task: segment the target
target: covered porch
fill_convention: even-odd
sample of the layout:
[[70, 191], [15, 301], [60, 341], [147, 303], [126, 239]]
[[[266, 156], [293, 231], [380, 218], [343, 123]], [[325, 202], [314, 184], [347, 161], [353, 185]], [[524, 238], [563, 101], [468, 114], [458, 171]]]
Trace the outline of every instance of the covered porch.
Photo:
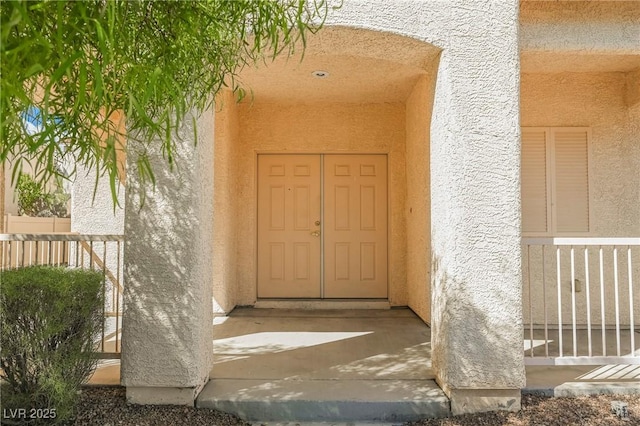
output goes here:
[[410, 309], [389, 309], [385, 310], [355, 309], [351, 310], [329, 309], [314, 310], [237, 308], [227, 317], [215, 318], [213, 330], [214, 359], [209, 382], [199, 396], [195, 405], [234, 413], [249, 421], [409, 421], [427, 417], [442, 417], [450, 414], [449, 400], [436, 383], [431, 366], [431, 331]]
[[[450, 415], [450, 401], [435, 382], [435, 376], [431, 366], [431, 329], [409, 309], [325, 309], [321, 310], [237, 308], [227, 316], [215, 318], [212, 330], [213, 362], [208, 382], [196, 402], [197, 406], [235, 413], [248, 420], [263, 421], [287, 421], [305, 418], [315, 421], [337, 419], [403, 421], [414, 419]], [[555, 396], [573, 396], [594, 393], [638, 393], [640, 378], [640, 365], [605, 364], [599, 365], [527, 365], [524, 393], [536, 393]], [[105, 360], [91, 380], [92, 385], [120, 385], [120, 360]], [[526, 329], [522, 344], [526, 357], [529, 351], [529, 335]], [[615, 330], [607, 330], [607, 340], [615, 343]], [[565, 333], [563, 339], [567, 348], [571, 343], [571, 333]], [[586, 339], [580, 339], [581, 349], [585, 345]], [[636, 332], [636, 341], [640, 341], [640, 333]], [[558, 345], [555, 335], [552, 344]]]

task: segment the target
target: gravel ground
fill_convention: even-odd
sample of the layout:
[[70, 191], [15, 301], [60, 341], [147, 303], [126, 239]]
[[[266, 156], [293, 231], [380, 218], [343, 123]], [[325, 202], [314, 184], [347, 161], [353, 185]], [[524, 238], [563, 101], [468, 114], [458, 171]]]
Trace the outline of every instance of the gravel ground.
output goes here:
[[[410, 424], [414, 426], [477, 426], [488, 425], [521, 426], [553, 426], [560, 425], [591, 426], [640, 425], [640, 396], [611, 395], [603, 395], [573, 398], [556, 398], [528, 395], [522, 395], [522, 410], [516, 413], [498, 412], [459, 416], [442, 419], [430, 419]], [[611, 401], [622, 401], [628, 403], [629, 418], [625, 420], [619, 419], [616, 415], [611, 413]]]
[[[590, 426], [640, 425], [640, 396], [600, 396], [573, 398], [554, 398], [526, 395], [522, 399], [523, 410], [517, 413], [508, 413], [502, 412], [460, 416], [441, 419], [430, 419], [413, 423], [410, 426], [480, 426], [484, 425], [537, 426], [571, 425]], [[174, 406], [139, 406], [126, 404], [124, 387], [85, 387], [82, 392], [79, 410], [74, 425], [92, 425], [109, 426], [132, 425], [144, 426], [159, 425], [207, 425], [230, 426], [249, 424], [236, 417], [213, 410]], [[629, 419], [625, 421], [618, 418], [610, 412], [612, 400], [622, 401], [628, 403]], [[295, 422], [288, 425], [295, 426]]]

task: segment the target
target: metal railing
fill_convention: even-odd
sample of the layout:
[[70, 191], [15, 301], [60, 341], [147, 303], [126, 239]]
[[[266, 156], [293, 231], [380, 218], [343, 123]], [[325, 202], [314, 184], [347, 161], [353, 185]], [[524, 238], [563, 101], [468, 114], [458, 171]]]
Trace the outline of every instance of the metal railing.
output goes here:
[[0, 234], [0, 271], [13, 268], [35, 265], [46, 265], [88, 269], [101, 271], [105, 277], [102, 288], [104, 300], [102, 325], [100, 339], [96, 344], [96, 351], [101, 358], [120, 358], [123, 302], [123, 247], [124, 237], [120, 235], [100, 235], [54, 234]]
[[541, 364], [582, 364], [587, 365], [610, 364], [640, 364], [640, 351], [636, 342], [640, 340], [637, 327], [639, 313], [640, 238], [523, 238], [523, 293], [525, 324], [525, 363], [530, 365]]

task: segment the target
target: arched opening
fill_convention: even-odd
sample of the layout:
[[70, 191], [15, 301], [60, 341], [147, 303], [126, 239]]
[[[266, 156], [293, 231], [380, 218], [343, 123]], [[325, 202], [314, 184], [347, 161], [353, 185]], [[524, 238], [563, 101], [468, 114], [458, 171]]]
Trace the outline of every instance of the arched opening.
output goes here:
[[[323, 300], [344, 299], [383, 301], [391, 306], [410, 306], [425, 322], [430, 323], [429, 222], [429, 132], [436, 74], [440, 50], [427, 43], [390, 33], [342, 27], [329, 27], [308, 39], [304, 55], [280, 58], [243, 71], [239, 79], [249, 95], [237, 104], [230, 93], [224, 94], [216, 115], [215, 180], [215, 238], [222, 243], [216, 245], [213, 262], [218, 273], [214, 280], [214, 296], [220, 312], [227, 312], [237, 305], [253, 305], [257, 300], [298, 298]], [[319, 165], [316, 172], [321, 175], [309, 187], [318, 194], [302, 199], [304, 205], [319, 210], [301, 218], [282, 216], [282, 221], [301, 220], [306, 224], [301, 229], [305, 236], [317, 228], [320, 259], [307, 261], [318, 253], [307, 248], [314, 240], [293, 241], [302, 251], [298, 253], [285, 249], [279, 254], [261, 252], [261, 216], [272, 214], [272, 208], [260, 203], [261, 180], [258, 169], [261, 158], [281, 156], [278, 160], [288, 161], [294, 154]], [[363, 246], [361, 250], [341, 249], [323, 222], [332, 223], [333, 228], [341, 226], [335, 219], [351, 213], [334, 209], [350, 201], [329, 203], [331, 188], [345, 188], [344, 180], [330, 181], [329, 168], [341, 166], [336, 161], [356, 160], [352, 166], [361, 171], [377, 156], [384, 168], [383, 190], [377, 190], [386, 200], [372, 210], [366, 206], [364, 195], [351, 199], [362, 213], [353, 220], [368, 221], [363, 215], [370, 210], [377, 220], [384, 216], [384, 231], [369, 260], [364, 241], [354, 240], [352, 246]], [[318, 290], [312, 282], [308, 293], [292, 276], [290, 290], [282, 286], [271, 292], [260, 261], [265, 256], [268, 269], [275, 263], [284, 272], [312, 268], [301, 277], [318, 276]], [[350, 270], [360, 275], [361, 288], [367, 288], [366, 278], [384, 276], [376, 291], [341, 290], [329, 284], [331, 273], [349, 278]], [[362, 264], [341, 266], [336, 259], [363, 258]], [[279, 272], [267, 271], [267, 275], [280, 277]], [[355, 185], [368, 186], [355, 178]], [[361, 230], [367, 227], [363, 222], [356, 226]], [[289, 265], [297, 257], [303, 261]]]

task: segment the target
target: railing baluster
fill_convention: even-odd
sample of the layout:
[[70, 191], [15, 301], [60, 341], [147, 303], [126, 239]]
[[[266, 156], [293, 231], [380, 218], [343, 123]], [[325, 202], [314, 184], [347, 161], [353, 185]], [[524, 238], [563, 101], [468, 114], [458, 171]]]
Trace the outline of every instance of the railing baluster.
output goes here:
[[628, 278], [629, 302], [630, 328], [630, 342], [631, 356], [635, 355], [635, 338], [634, 309], [633, 286], [633, 277], [632, 258], [631, 247], [627, 245], [627, 256]]
[[[107, 248], [107, 244], [105, 240], [103, 243], [103, 260], [102, 258], [103, 266], [102, 274], [103, 276], [103, 316], [102, 339], [102, 350], [104, 353], [105, 347], [105, 329], [107, 321], [107, 318], [105, 314], [106, 304], [106, 276]], [[92, 249], [91, 257], [93, 257], [93, 251]]]
[[24, 267], [25, 265], [25, 241], [22, 241], [22, 251], [21, 255], [22, 255], [21, 259], [21, 264], [20, 266]]
[[545, 245], [542, 245], [542, 281], [543, 287], [542, 291], [543, 295], [544, 324], [545, 353], [545, 357], [549, 357], [549, 347], [548, 324], [548, 318], [546, 298], [546, 284], [545, 263], [546, 265]]
[[621, 352], [620, 333], [620, 323], [619, 300], [619, 286], [618, 267], [618, 263], [617, 248], [618, 247], [614, 246], [613, 251], [613, 257], [614, 279], [614, 299], [615, 309], [616, 331], [616, 340], [617, 356], [620, 356]]
[[559, 356], [562, 357], [563, 355], [563, 333], [562, 326], [563, 328], [562, 314], [561, 279], [561, 267], [560, 250], [560, 246], [557, 246], [556, 253], [557, 282], [558, 311], [558, 333], [559, 337], [558, 341], [559, 345]]
[[572, 330], [573, 352], [573, 357], [577, 356], [577, 346], [576, 315], [576, 299], [575, 276], [575, 251], [573, 246], [571, 246], [570, 253], [571, 280], [571, 293], [572, 315]]
[[606, 356], [607, 351], [606, 348], [606, 312], [605, 305], [604, 272], [604, 259], [603, 248], [601, 245], [599, 248], [599, 267], [600, 283], [601, 315], [601, 322], [602, 344], [602, 356]]
[[533, 358], [534, 354], [534, 350], [533, 327], [533, 306], [532, 299], [531, 276], [531, 272], [530, 249], [530, 245], [527, 245], [527, 274], [528, 294], [529, 316], [530, 322], [529, 326], [530, 342], [530, 354]]
[[120, 287], [119, 283], [122, 282], [122, 278], [120, 275], [121, 249], [121, 245], [120, 241], [117, 241], [117, 259], [116, 257], [117, 265], [117, 270], [116, 275], [118, 283], [116, 283], [115, 288], [116, 298], [115, 309], [116, 315], [115, 334], [116, 338], [115, 345], [115, 351], [120, 353], [119, 343], [120, 339], [119, 334], [120, 308], [119, 304], [120, 296]]
[[591, 357], [592, 355], [592, 339], [591, 332], [592, 334], [591, 321], [591, 314], [590, 291], [590, 285], [589, 262], [589, 255], [588, 248], [586, 245], [584, 248], [585, 280], [586, 301], [587, 319], [587, 327], [588, 349], [588, 356]]

